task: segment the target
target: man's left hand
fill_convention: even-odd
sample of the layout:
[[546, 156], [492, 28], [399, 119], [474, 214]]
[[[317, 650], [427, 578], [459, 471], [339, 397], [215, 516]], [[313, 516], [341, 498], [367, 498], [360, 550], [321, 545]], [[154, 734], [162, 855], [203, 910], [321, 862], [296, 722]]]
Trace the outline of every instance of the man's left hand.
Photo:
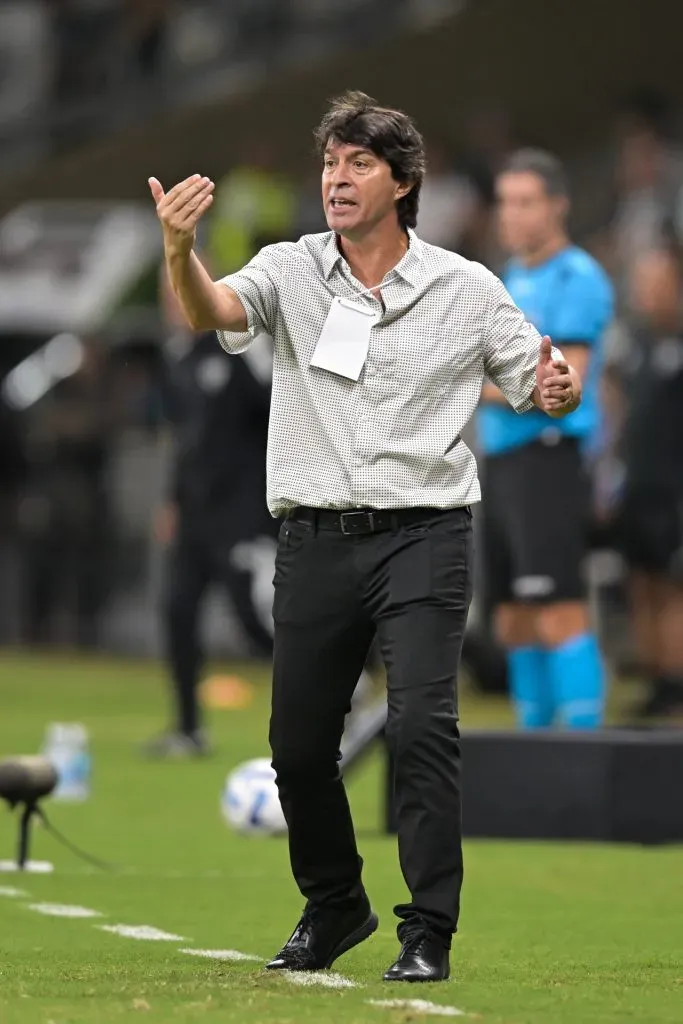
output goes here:
[[581, 402], [581, 382], [575, 370], [562, 359], [553, 360], [551, 339], [547, 336], [542, 339], [536, 371], [536, 387], [533, 398], [535, 405], [551, 417], [560, 418], [574, 411]]

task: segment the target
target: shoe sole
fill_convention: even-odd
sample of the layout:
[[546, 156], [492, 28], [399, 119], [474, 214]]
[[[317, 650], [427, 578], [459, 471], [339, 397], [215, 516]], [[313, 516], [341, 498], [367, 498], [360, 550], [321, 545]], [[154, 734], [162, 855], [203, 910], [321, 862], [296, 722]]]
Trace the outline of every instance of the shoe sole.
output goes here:
[[448, 981], [450, 977], [450, 970], [442, 977], [437, 978], [435, 977], [426, 978], [410, 977], [398, 977], [388, 976], [386, 973], [383, 977], [383, 981], [391, 983], [410, 984], [437, 984], [441, 982]]
[[377, 915], [372, 911], [365, 922], [340, 942], [331, 955], [324, 969], [329, 969], [335, 961], [351, 949], [369, 937], [377, 930], [379, 921]]

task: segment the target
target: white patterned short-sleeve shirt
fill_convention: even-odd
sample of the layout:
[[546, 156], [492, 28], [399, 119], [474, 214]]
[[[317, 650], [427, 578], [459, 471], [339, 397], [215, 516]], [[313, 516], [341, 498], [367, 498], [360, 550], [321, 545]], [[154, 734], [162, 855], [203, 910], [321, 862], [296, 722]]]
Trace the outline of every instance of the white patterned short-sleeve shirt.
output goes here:
[[[249, 335], [218, 331], [220, 343], [230, 353], [245, 351], [254, 335], [266, 330], [274, 341], [272, 400], [267, 459], [268, 506], [274, 517], [300, 505], [331, 509], [429, 507], [448, 509], [480, 500], [476, 460], [459, 436], [477, 406], [485, 375], [499, 387], [517, 412], [530, 410], [541, 337], [513, 302], [500, 280], [481, 265], [424, 242], [411, 231], [408, 252], [380, 284], [382, 303], [353, 276], [332, 232], [304, 236], [297, 242], [265, 246], [242, 270], [223, 279], [238, 295], [247, 313]], [[363, 302], [379, 316], [371, 329], [369, 351], [357, 382], [310, 364], [335, 295]]]

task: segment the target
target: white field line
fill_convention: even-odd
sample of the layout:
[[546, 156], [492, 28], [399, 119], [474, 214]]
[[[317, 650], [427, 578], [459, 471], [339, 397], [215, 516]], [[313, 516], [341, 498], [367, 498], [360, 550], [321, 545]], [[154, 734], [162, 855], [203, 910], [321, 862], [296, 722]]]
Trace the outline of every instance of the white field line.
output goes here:
[[[277, 972], [291, 984], [303, 987], [323, 987], [333, 989], [349, 989], [363, 987], [350, 979], [331, 971], [309, 972]], [[408, 1000], [394, 999], [378, 1000], [370, 999], [367, 1004], [380, 1008], [409, 1010], [419, 1015], [449, 1017], [466, 1016], [465, 1012], [453, 1006], [446, 1006], [423, 1000]], [[147, 925], [117, 925], [95, 925], [100, 930], [135, 940], [177, 942], [184, 941], [184, 937]], [[90, 919], [105, 916], [100, 912], [89, 908], [73, 905], [50, 903], [30, 903], [26, 908], [43, 915], [76, 919]], [[181, 954], [224, 961], [245, 962], [263, 962], [263, 958], [234, 949], [198, 949], [183, 947], [178, 950]], [[0, 897], [19, 899], [30, 897], [26, 891], [12, 886], [0, 886]]]
[[[54, 872], [54, 865], [50, 862], [28, 860], [22, 869], [22, 873], [31, 874], [48, 874]], [[16, 861], [8, 860], [0, 860], [0, 873], [19, 873], [20, 870]]]
[[376, 1000], [372, 999], [367, 1001], [368, 1004], [376, 1007], [390, 1009], [402, 1009], [411, 1011], [419, 1015], [448, 1017], [467, 1016], [463, 1011], [455, 1007], [442, 1005], [423, 1000], [404, 1000], [398, 999]]
[[201, 957], [225, 961], [240, 961], [263, 962], [263, 958], [258, 956], [231, 949], [204, 949], [182, 948], [178, 952], [197, 957]]
[[96, 926], [101, 930], [124, 937], [138, 940], [153, 941], [160, 941], [177, 942], [186, 941], [185, 937], [172, 933], [167, 932], [148, 925], [133, 925], [118, 924], [116, 925], [100, 925]]
[[69, 905], [49, 903], [33, 903], [27, 905], [27, 909], [31, 910], [46, 916], [69, 918], [78, 918], [82, 919], [97, 918], [105, 916], [98, 911], [85, 907]]
[[290, 983], [301, 986], [319, 986], [338, 989], [347, 988], [355, 988], [359, 987], [357, 983], [338, 974], [325, 971], [317, 972], [301, 971], [303, 972], [284, 971], [280, 974]]

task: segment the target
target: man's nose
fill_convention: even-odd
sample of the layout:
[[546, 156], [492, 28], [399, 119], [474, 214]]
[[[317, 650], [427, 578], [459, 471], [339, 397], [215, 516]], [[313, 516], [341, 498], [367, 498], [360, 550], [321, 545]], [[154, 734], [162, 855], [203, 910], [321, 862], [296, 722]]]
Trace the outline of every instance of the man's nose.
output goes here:
[[332, 183], [336, 188], [343, 187], [349, 184], [349, 178], [348, 169], [342, 164], [338, 164], [334, 169], [332, 176]]

